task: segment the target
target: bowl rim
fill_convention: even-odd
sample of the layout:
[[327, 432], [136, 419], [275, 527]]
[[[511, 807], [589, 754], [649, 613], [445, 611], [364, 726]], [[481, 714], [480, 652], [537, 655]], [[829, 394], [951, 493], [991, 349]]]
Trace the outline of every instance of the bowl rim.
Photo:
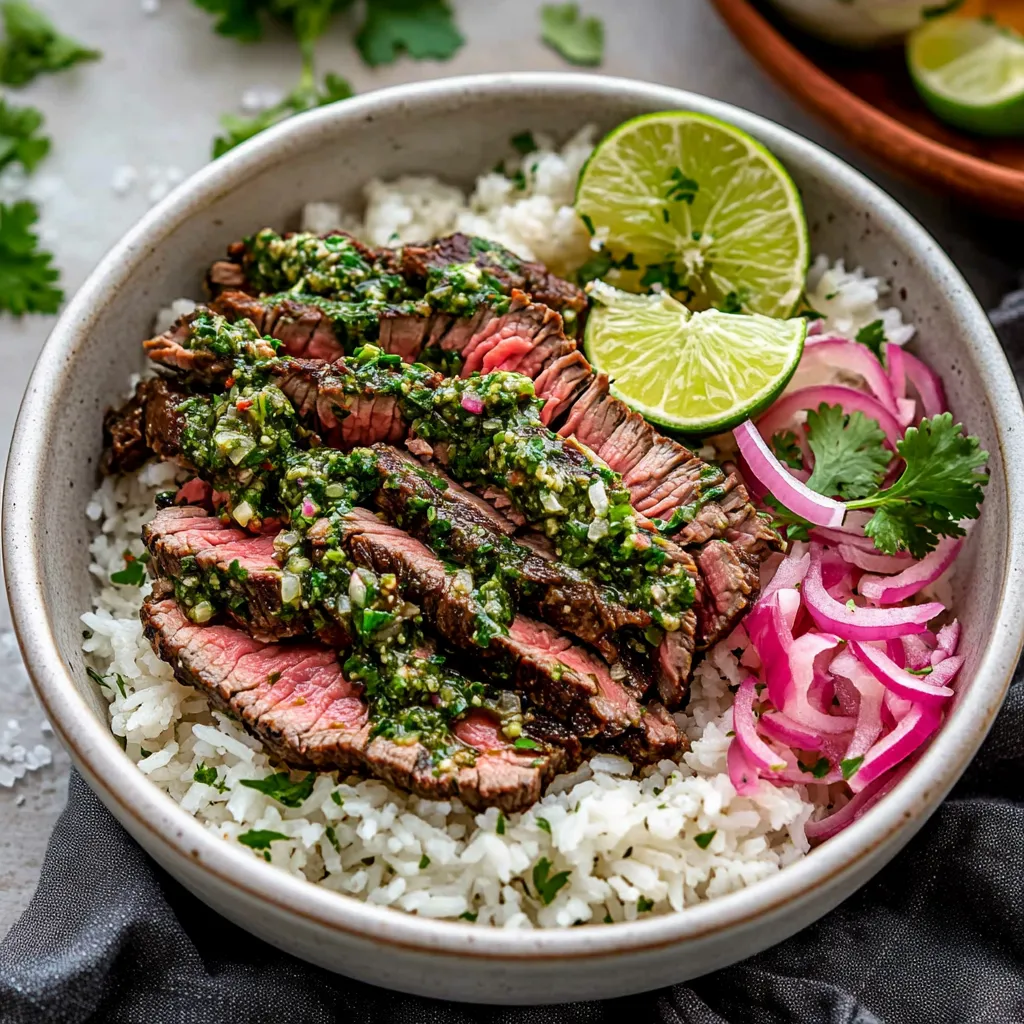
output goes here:
[[[778, 913], [798, 909], [867, 865], [905, 829], [909, 835], [932, 813], [979, 747], [1002, 703], [1024, 641], [1024, 602], [1015, 601], [1012, 589], [1024, 579], [1024, 409], [1005, 358], [986, 315], [952, 262], [917, 222], [880, 188], [824, 149], [781, 126], [731, 105], [682, 90], [627, 79], [578, 73], [518, 72], [449, 78], [387, 88], [291, 119], [201, 169], [146, 215], [106, 255], [68, 305], [39, 354], [15, 426], [3, 497], [3, 561], [14, 627], [34, 688], [55, 730], [104, 802], [159, 846], [163, 862], [183, 861], [210, 874], [237, 899], [265, 903], [330, 931], [400, 949], [481, 960], [565, 960], [658, 949], [724, 933]], [[540, 95], [568, 102], [584, 93], [594, 98], [628, 95], [653, 109], [690, 108], [717, 116], [757, 135], [770, 149], [779, 143], [871, 206], [873, 218], [893, 225], [908, 241], [931, 277], [952, 299], [974, 342], [966, 354], [976, 365], [991, 407], [1006, 480], [1006, 559], [999, 584], [999, 608], [990, 634], [997, 638], [983, 653], [970, 691], [905, 778], [854, 825], [782, 871], [745, 888], [672, 914], [606, 927], [513, 931], [427, 918], [363, 902], [293, 877], [214, 835], [141, 774], [77, 691], [59, 652], [43, 589], [43, 538], [32, 529], [48, 490], [39, 470], [57, 412], [55, 394], [98, 309], [112, 301], [133, 268], [182, 223], [231, 190], [285, 158], [287, 152], [396, 108], [455, 106], [473, 95], [511, 102]]]

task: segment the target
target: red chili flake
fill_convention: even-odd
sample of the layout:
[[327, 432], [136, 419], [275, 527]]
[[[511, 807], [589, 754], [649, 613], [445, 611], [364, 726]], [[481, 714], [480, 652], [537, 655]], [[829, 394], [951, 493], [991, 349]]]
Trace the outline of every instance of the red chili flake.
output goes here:
[[266, 460], [261, 466], [262, 469], [266, 471], [271, 471], [275, 468], [272, 463]]
[[241, 398], [236, 403], [236, 408], [240, 411], [244, 411], [248, 409], [253, 405], [253, 401], [250, 399]]
[[129, 564], [136, 561], [136, 557], [130, 551], [126, 551], [123, 556], [125, 563]]
[[233, 376], [229, 376], [225, 382], [225, 389], [229, 389], [234, 386], [235, 382], [235, 378]]

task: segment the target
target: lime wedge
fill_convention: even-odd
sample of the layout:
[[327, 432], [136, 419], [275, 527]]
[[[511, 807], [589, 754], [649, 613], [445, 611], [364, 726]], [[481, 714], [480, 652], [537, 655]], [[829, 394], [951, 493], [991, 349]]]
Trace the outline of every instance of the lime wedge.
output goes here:
[[631, 283], [645, 288], [657, 282], [697, 310], [711, 307], [785, 317], [794, 312], [803, 290], [808, 261], [808, 233], [798, 190], [784, 168], [763, 146], [741, 130], [706, 115], [679, 111], [640, 116], [619, 126], [600, 142], [580, 174], [576, 197], [576, 211], [620, 266], [635, 267], [638, 275]]
[[943, 121], [971, 132], [988, 135], [1024, 135], [1024, 37], [1010, 29], [1001, 27], [988, 20], [947, 17], [925, 23], [910, 36], [907, 46], [907, 59], [910, 73], [925, 104]]
[[758, 314], [729, 314], [713, 309], [694, 313], [668, 293], [643, 295], [622, 291], [600, 281], [587, 286], [593, 303], [587, 319], [584, 352], [597, 369], [609, 374], [612, 392], [653, 422], [687, 433], [700, 434], [720, 432], [758, 414], [776, 398], [793, 375], [803, 351], [807, 322], [805, 318], [776, 319]]

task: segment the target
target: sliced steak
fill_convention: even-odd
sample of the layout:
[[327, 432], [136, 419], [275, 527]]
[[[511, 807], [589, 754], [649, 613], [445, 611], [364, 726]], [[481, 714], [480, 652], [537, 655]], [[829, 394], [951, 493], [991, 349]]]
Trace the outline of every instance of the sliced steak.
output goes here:
[[485, 239], [455, 233], [423, 246], [406, 245], [397, 251], [395, 265], [408, 281], [426, 287], [431, 270], [440, 270], [449, 266], [474, 263], [498, 281], [506, 294], [519, 290], [529, 293], [535, 301], [558, 311], [567, 310], [580, 314], [587, 308], [587, 298], [578, 286], [555, 276], [541, 263], [524, 261], [497, 243]]
[[567, 565], [541, 556], [536, 549], [520, 546], [509, 536], [517, 527], [489, 504], [447, 478], [438, 475], [388, 445], [375, 445], [374, 450], [382, 483], [375, 495], [376, 505], [392, 522], [435, 549], [447, 560], [490, 576], [498, 566], [498, 559], [514, 567], [515, 577], [510, 580], [519, 603], [549, 623], [599, 648], [607, 660], [617, 660], [617, 631], [627, 628], [645, 629], [653, 622], [648, 612], [623, 606], [613, 593]]
[[139, 382], [131, 399], [118, 409], [108, 410], [104, 418], [104, 453], [102, 463], [103, 472], [110, 474], [133, 472], [154, 455], [167, 460], [180, 461], [180, 436], [185, 422], [177, 409], [189, 394], [163, 378], [150, 378]]
[[273, 346], [259, 336], [247, 319], [227, 328], [234, 351], [225, 351], [219, 341], [215, 347], [209, 347], [203, 343], [208, 334], [212, 335], [218, 325], [208, 308], [198, 308], [183, 316], [163, 334], [145, 341], [143, 347], [150, 358], [175, 376], [200, 385], [220, 384], [231, 375], [236, 352], [254, 359], [271, 359], [275, 354]]
[[[471, 577], [465, 573], [450, 571], [426, 546], [398, 528], [382, 522], [369, 511], [357, 508], [339, 518], [337, 529], [342, 546], [354, 561], [379, 573], [394, 573], [408, 598], [420, 606], [427, 622], [452, 646], [478, 655], [480, 669], [497, 681], [522, 691], [531, 702], [569, 723], [580, 736], [617, 735], [640, 720], [640, 706], [612, 676], [604, 662], [551, 627], [518, 614], [505, 633], [498, 632], [479, 642], [481, 623], [488, 620], [473, 595]], [[316, 552], [330, 537], [332, 526], [323, 519], [308, 534]]]
[[231, 712], [280, 759], [296, 768], [361, 770], [431, 800], [458, 797], [474, 809], [496, 805], [509, 812], [523, 809], [540, 799], [545, 784], [564, 763], [564, 753], [558, 747], [518, 750], [505, 738], [489, 713], [475, 710], [454, 726], [453, 733], [474, 755], [464, 764], [436, 765], [428, 750], [418, 743], [397, 743], [375, 735], [361, 687], [346, 680], [334, 650], [316, 643], [267, 644], [229, 626], [199, 626], [189, 622], [171, 596], [155, 594], [145, 601], [141, 613], [144, 631], [158, 655], [171, 665], [178, 681], [204, 690], [218, 705]]
[[[329, 364], [316, 360], [292, 359], [279, 361], [273, 369], [277, 385], [293, 404], [299, 417], [320, 435], [325, 443], [332, 447], [345, 448], [382, 442], [394, 443], [403, 440], [409, 431], [394, 393], [388, 393], [386, 376], [372, 382], [361, 380], [342, 360]], [[428, 374], [425, 370], [424, 387], [437, 387], [443, 378], [438, 374]]]
[[715, 539], [706, 543], [700, 550], [698, 561], [702, 582], [696, 606], [701, 647], [709, 647], [729, 633], [749, 606], [756, 600], [760, 587], [759, 579], [760, 559], [756, 553], [722, 539]]
[[[194, 609], [197, 602], [206, 601], [209, 607], [201, 612], [207, 618], [220, 610], [256, 638], [269, 641], [308, 634], [312, 630], [309, 616], [285, 603], [282, 598], [283, 572], [274, 557], [274, 537], [267, 534], [254, 536], [235, 526], [226, 526], [201, 508], [185, 506], [162, 509], [142, 528], [143, 539], [152, 557], [151, 567], [157, 575], [170, 578], [187, 608]], [[337, 646], [348, 646], [349, 639], [343, 627], [336, 621], [318, 630], [322, 639]]]

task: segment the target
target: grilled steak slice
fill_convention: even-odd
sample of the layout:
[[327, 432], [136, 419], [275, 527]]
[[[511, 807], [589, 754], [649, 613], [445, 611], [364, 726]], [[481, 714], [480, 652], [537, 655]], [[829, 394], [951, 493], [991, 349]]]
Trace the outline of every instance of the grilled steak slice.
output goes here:
[[[283, 602], [281, 587], [284, 576], [274, 557], [274, 537], [270, 535], [252, 535], [234, 526], [226, 526], [199, 507], [185, 506], [162, 509], [143, 529], [143, 539], [152, 557], [151, 568], [159, 576], [169, 577], [175, 584], [176, 591], [193, 618], [204, 621], [220, 610], [257, 639], [269, 641], [302, 635], [310, 631], [310, 618]], [[317, 635], [334, 646], [347, 646], [350, 640], [343, 627], [335, 621], [320, 627]]]
[[204, 690], [218, 705], [239, 717], [249, 731], [285, 762], [298, 768], [361, 770], [429, 799], [460, 798], [473, 809], [496, 806], [510, 812], [527, 807], [540, 798], [545, 784], [561, 768], [565, 755], [558, 747], [520, 750], [511, 745], [488, 712], [474, 710], [454, 726], [453, 734], [475, 754], [472, 765], [436, 766], [428, 750], [418, 743], [396, 743], [372, 733], [372, 725], [361, 687], [345, 679], [334, 650], [316, 643], [266, 644], [227, 626], [198, 626], [188, 621], [172, 597], [155, 594], [145, 601], [141, 613], [144, 631], [158, 655], [172, 666], [178, 681]]
[[648, 612], [626, 607], [612, 593], [570, 566], [541, 556], [536, 550], [518, 545], [509, 535], [516, 527], [504, 515], [454, 482], [425, 470], [423, 466], [388, 445], [375, 445], [374, 450], [382, 483], [375, 495], [376, 505], [391, 521], [431, 547], [448, 560], [489, 576], [501, 566], [510, 567], [515, 575], [511, 583], [521, 603], [544, 620], [599, 648], [607, 660], [616, 660], [616, 632], [625, 628], [645, 629], [653, 622]]
[[[282, 342], [283, 351], [292, 356], [333, 361], [346, 353], [346, 334], [338, 331], [338, 321], [323, 307], [306, 298], [301, 301], [292, 296], [255, 297], [241, 291], [223, 291], [209, 306], [212, 310], [230, 320], [249, 319], [261, 335], [272, 337]], [[364, 306], [360, 306], [365, 319], [375, 328], [377, 321], [376, 316], [366, 314]], [[345, 304], [335, 303], [339, 308]]]
[[698, 558], [702, 581], [696, 606], [702, 648], [711, 646], [730, 632], [746, 610], [758, 597], [760, 586], [760, 558], [750, 551], [723, 539], [710, 540], [701, 548]]
[[584, 312], [587, 305], [586, 297], [579, 287], [552, 274], [541, 263], [524, 261], [497, 243], [457, 232], [424, 246], [406, 245], [397, 251], [395, 265], [407, 280], [426, 287], [431, 270], [438, 271], [450, 266], [473, 263], [497, 281], [506, 294], [519, 290], [529, 293], [535, 301], [558, 311]]
[[110, 474], [132, 472], [136, 470], [154, 454], [163, 459], [179, 460], [181, 431], [185, 425], [176, 408], [189, 396], [169, 382], [160, 378], [151, 378], [139, 382], [131, 399], [117, 410], [109, 410], [104, 418], [104, 454], [102, 464], [103, 472]]
[[[368, 285], [373, 292], [376, 278], [387, 273], [379, 253], [345, 232], [333, 232], [320, 238], [307, 233], [288, 233], [282, 236], [266, 227], [254, 235], [228, 246], [228, 259], [214, 263], [207, 274], [207, 285], [212, 295], [217, 296], [224, 290], [244, 291], [254, 295], [294, 290], [338, 297], [363, 297]], [[401, 284], [396, 280], [389, 285]]]
[[[468, 574], [450, 572], [426, 546], [394, 526], [382, 522], [369, 511], [357, 508], [339, 518], [337, 527], [341, 545], [356, 562], [379, 573], [394, 573], [408, 598], [420, 606], [427, 622], [451, 645], [480, 657], [480, 668], [497, 681], [521, 690], [531, 702], [570, 724], [579, 736], [617, 735], [641, 719], [639, 704], [611, 676], [604, 662], [547, 625], [517, 614], [505, 633], [491, 631], [493, 623], [472, 593], [472, 582]], [[332, 532], [331, 522], [321, 519], [309, 532], [315, 556]]]
[[[232, 374], [235, 352], [243, 353], [254, 359], [269, 359], [275, 356], [274, 347], [261, 338], [250, 322], [243, 320], [232, 326], [220, 324], [212, 319], [210, 310], [198, 306], [194, 311], [183, 316], [164, 333], [144, 342], [143, 347], [150, 358], [177, 377], [199, 385], [220, 384]], [[213, 347], [203, 344], [204, 340], [218, 331], [225, 332], [234, 351], [226, 351], [219, 342]]]
[[[395, 443], [404, 439], [408, 432], [408, 426], [402, 414], [397, 397], [380, 381], [363, 381], [342, 360], [331, 364], [315, 360], [293, 359], [280, 361], [273, 369], [277, 385], [293, 404], [299, 417], [319, 433], [328, 446], [343, 448], [385, 442]], [[437, 387], [442, 381], [441, 375], [424, 371], [423, 387]]]

